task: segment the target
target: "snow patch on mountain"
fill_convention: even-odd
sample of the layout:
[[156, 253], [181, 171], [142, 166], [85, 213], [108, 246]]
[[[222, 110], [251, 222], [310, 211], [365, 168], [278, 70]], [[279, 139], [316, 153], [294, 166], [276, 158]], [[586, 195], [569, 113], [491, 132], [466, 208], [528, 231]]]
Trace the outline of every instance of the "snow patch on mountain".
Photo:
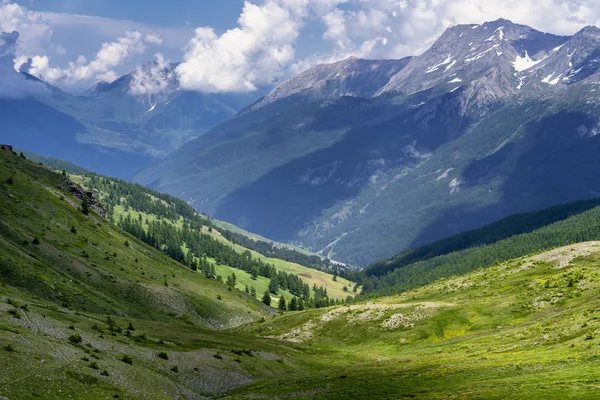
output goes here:
[[[439, 67], [449, 64], [452, 62], [452, 55], [448, 55], [448, 57], [443, 61], [431, 67], [424, 72], [429, 73], [431, 73], [437, 71]], [[448, 69], [447, 67], [446, 70]]]
[[529, 55], [526, 50], [524, 58], [519, 55], [518, 55], [513, 63], [514, 67], [517, 72], [521, 72], [527, 70], [536, 65], [540, 63], [543, 60], [539, 60], [535, 61], [531, 59]]

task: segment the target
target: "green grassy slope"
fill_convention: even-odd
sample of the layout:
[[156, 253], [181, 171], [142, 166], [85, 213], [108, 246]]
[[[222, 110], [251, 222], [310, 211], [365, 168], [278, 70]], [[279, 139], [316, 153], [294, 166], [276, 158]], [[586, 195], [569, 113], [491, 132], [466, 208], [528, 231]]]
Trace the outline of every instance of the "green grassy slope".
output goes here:
[[[410, 398], [512, 399], [597, 398], [597, 366], [600, 355], [600, 318], [597, 300], [600, 295], [600, 242], [577, 243], [532, 256], [514, 259], [458, 277], [446, 278], [402, 294], [350, 305], [276, 314], [244, 293], [203, 277], [121, 231], [94, 213], [86, 215], [79, 210], [82, 201], [65, 191], [68, 179], [5, 151], [0, 151], [0, 382], [0, 396], [10, 399], [59, 398], [94, 399], [118, 398], [137, 399], [210, 398], [383, 399]], [[561, 238], [557, 230], [547, 232]], [[215, 327], [231, 327], [216, 332]]]
[[[184, 268], [167, 257], [126, 234], [96, 214], [85, 215], [77, 209], [82, 201], [65, 191], [68, 184], [67, 178], [6, 152], [1, 152], [0, 181], [3, 187], [0, 196], [0, 246], [3, 276], [9, 283], [29, 291], [45, 299], [73, 306], [84, 311], [164, 320], [170, 318], [167, 313], [188, 314], [195, 323], [205, 326], [218, 326], [228, 324], [232, 317], [243, 317], [246, 321], [265, 313], [252, 299], [228, 291], [224, 285], [218, 285]], [[217, 299], [218, 294], [225, 298], [227, 305]], [[40, 244], [33, 244], [36, 237]]]
[[[151, 208], [138, 205], [139, 201], [126, 195], [121, 196], [115, 189], [106, 183], [112, 181], [108, 178], [92, 174], [84, 175], [71, 175], [71, 179], [91, 190], [96, 191], [103, 203], [114, 203], [110, 208], [113, 220], [118, 221], [129, 216], [136, 221], [140, 218], [144, 221], [154, 222], [159, 221], [166, 222], [180, 229], [190, 221], [189, 213], [193, 213], [204, 224], [202, 229], [203, 233], [210, 236], [241, 254], [249, 250], [252, 258], [275, 267], [277, 271], [298, 276], [305, 283], [311, 288], [315, 285], [326, 289], [330, 298], [338, 300], [343, 300], [354, 294], [352, 290], [356, 284], [341, 276], [337, 277], [334, 282], [332, 271], [326, 272], [315, 268], [328, 268], [329, 264], [317, 265], [313, 269], [295, 262], [263, 254], [255, 250], [250, 250], [236, 242], [243, 241], [238, 235], [203, 216], [197, 215], [186, 203], [173, 205], [156, 197], [156, 193], [140, 186], [126, 183], [121, 181], [120, 184], [137, 189], [142, 192], [136, 191], [136, 196], [146, 196], [154, 202], [163, 203], [168, 210], [168, 217], [164, 217], [153, 212]], [[316, 255], [308, 253], [302, 253], [290, 247], [289, 252], [281, 255], [288, 256], [292, 259], [298, 258], [300, 262], [317, 259], [321, 261]], [[223, 268], [219, 265], [215, 265], [223, 279], [232, 273], [229, 268]], [[260, 296], [264, 291], [264, 279], [254, 285]], [[265, 249], [264, 242], [260, 239], [252, 245], [258, 249]], [[239, 269], [235, 271], [236, 276], [244, 278], [251, 275]], [[282, 289], [282, 295], [289, 300], [294, 296], [288, 291]], [[283, 246], [273, 242], [268, 242], [268, 248]], [[340, 274], [344, 274], [345, 270], [340, 267]], [[120, 197], [119, 202], [113, 200]], [[212, 258], [211, 263], [216, 264]], [[262, 251], [267, 254], [271, 252]]]
[[565, 247], [531, 257], [517, 259], [461, 277], [442, 280], [397, 296], [382, 298], [372, 302], [281, 316], [263, 323], [239, 327], [240, 331], [297, 343], [322, 361], [323, 369], [316, 374], [256, 383], [235, 390], [230, 398], [359, 399], [438, 398], [483, 399], [495, 398], [510, 399], [596, 398], [598, 391], [597, 371], [600, 327], [597, 299], [600, 294], [600, 242], [590, 242]]
[[266, 317], [272, 313], [271, 309], [241, 291], [229, 289], [223, 284], [192, 271], [122, 231], [92, 211], [86, 215], [80, 209], [82, 202], [66, 189], [70, 184], [67, 178], [6, 151], [0, 151], [0, 372], [0, 395], [10, 399], [51, 398], [103, 399], [115, 397], [137, 399], [207, 398], [258, 379], [282, 377], [311, 366], [312, 362], [283, 343], [215, 330]]
[[[467, 273], [480, 268], [485, 268], [507, 260], [573, 243], [600, 239], [600, 211], [599, 200], [595, 199], [548, 208], [539, 212], [516, 215], [486, 227], [449, 238], [415, 250], [403, 253], [391, 260], [377, 263], [365, 271], [368, 277], [361, 281], [366, 294], [373, 296], [396, 293], [424, 285], [439, 279]], [[378, 277], [377, 273], [389, 271]]]
[[408, 250], [399, 254], [392, 259], [375, 263], [365, 268], [364, 272], [368, 275], [382, 276], [386, 273], [411, 264], [415, 262], [428, 260], [432, 258], [467, 249], [492, 244], [519, 234], [528, 233], [556, 222], [565, 220], [594, 208], [600, 205], [600, 199], [591, 199], [550, 207], [539, 211], [514, 215], [478, 229], [472, 230], [414, 249]]

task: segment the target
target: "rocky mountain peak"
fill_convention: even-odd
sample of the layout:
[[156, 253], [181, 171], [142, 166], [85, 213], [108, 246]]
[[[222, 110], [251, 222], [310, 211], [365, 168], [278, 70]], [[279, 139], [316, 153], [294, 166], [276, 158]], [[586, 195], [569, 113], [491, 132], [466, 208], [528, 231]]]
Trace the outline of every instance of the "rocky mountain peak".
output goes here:
[[391, 76], [403, 69], [411, 58], [406, 58], [398, 60], [366, 60], [353, 56], [337, 62], [318, 65], [279, 85], [250, 109], [256, 109], [284, 98], [295, 95], [302, 95], [319, 99], [325, 99], [345, 96], [362, 97], [372, 97], [376, 91], [388, 82]]
[[535, 88], [559, 85], [568, 85], [583, 81], [600, 72], [600, 28], [590, 26], [584, 28], [573, 36], [554, 48], [543, 57], [533, 62], [530, 68], [524, 70], [522, 79], [527, 87]]
[[580, 36], [592, 36], [597, 38], [600, 37], [600, 28], [599, 28], [595, 26], [591, 25], [583, 28], [577, 33], [576, 32], [575, 37]]
[[[562, 36], [542, 32], [530, 27], [502, 18], [480, 24], [464, 24], [448, 28], [429, 49], [419, 56], [398, 60], [376, 61], [352, 57], [333, 63], [318, 65], [281, 84], [249, 110], [255, 109], [293, 95], [301, 95], [317, 99], [346, 96], [371, 97], [391, 92], [406, 95], [432, 90], [436, 93], [450, 92], [473, 84], [473, 89], [465, 92], [473, 93], [480, 88], [486, 88], [483, 98], [490, 99], [519, 93], [523, 87], [537, 90], [550, 84], [571, 83], [581, 80], [596, 72], [594, 68], [587, 68], [582, 64], [594, 66], [595, 53], [600, 47], [600, 29], [594, 26], [586, 27], [572, 37]], [[530, 83], [537, 80], [536, 86]]]

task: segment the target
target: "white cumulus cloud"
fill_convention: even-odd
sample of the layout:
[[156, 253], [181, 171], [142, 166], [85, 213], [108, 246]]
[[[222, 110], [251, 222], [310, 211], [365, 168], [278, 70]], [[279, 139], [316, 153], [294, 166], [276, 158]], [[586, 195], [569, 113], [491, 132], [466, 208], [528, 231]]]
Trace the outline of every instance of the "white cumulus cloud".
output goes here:
[[[531, 26], [542, 31], [560, 34], [572, 34], [586, 25], [598, 25], [600, 21], [600, 2], [596, 0], [506, 0], [499, 2], [484, 0], [245, 0], [236, 26], [222, 33], [209, 26], [197, 27], [184, 49], [174, 74], [159, 66], [167, 61], [160, 57], [152, 68], [135, 69], [130, 93], [153, 93], [177, 80], [182, 89], [206, 92], [244, 92], [271, 86], [317, 63], [334, 61], [351, 56], [375, 59], [398, 58], [422, 53], [450, 26], [465, 23], [478, 23], [503, 18]], [[115, 79], [135, 55], [143, 54], [148, 46], [181, 46], [186, 31], [169, 32], [164, 26], [159, 34], [132, 21], [120, 21], [97, 17], [34, 12], [5, 0], [0, 0], [0, 31], [18, 31], [22, 34], [17, 44], [15, 66], [28, 65], [33, 73], [51, 82], [62, 84]], [[107, 41], [95, 55], [81, 56], [67, 65], [57, 66], [51, 62], [49, 49], [56, 55], [65, 54], [65, 48], [49, 41], [53, 26], [91, 27], [95, 30], [119, 32], [124, 25], [134, 27], [114, 41]], [[321, 41], [312, 53], [306, 46], [307, 37]]]
[[133, 95], [153, 95], [165, 92], [175, 80], [175, 74], [169, 63], [162, 54], [158, 53], [156, 56], [156, 62], [146, 64], [135, 69], [132, 74], [132, 78], [129, 85], [129, 92]]
[[10, 33], [0, 33], [0, 98], [22, 98], [30, 95], [43, 94], [45, 89], [36, 82], [35, 83], [13, 69], [13, 60], [16, 51], [19, 34], [15, 31]]
[[295, 53], [292, 45], [299, 36], [303, 18], [307, 10], [304, 0], [268, 0], [260, 6], [246, 1], [238, 21], [239, 26], [224, 33], [220, 36], [210, 27], [196, 28], [195, 35], [187, 46], [183, 62], [176, 69], [182, 88], [207, 92], [239, 92], [256, 90], [257, 85], [272, 83], [282, 76], [287, 65], [294, 60]]
[[[100, 49], [92, 60], [88, 62], [87, 58], [81, 55], [77, 59], [76, 61], [70, 62], [67, 68], [51, 67], [49, 56], [37, 56], [31, 57], [31, 66], [30, 73], [52, 83], [60, 81], [67, 83], [74, 83], [82, 81], [104, 81], [111, 82], [118, 78], [118, 74], [113, 70], [129, 58], [135, 55], [144, 53], [146, 49], [146, 44], [155, 44], [160, 36], [151, 34], [145, 36], [138, 31], [127, 31], [124, 36], [117, 38], [117, 41], [103, 43]], [[22, 58], [19, 58], [17, 63], [26, 61]]]
[[19, 37], [16, 44], [15, 53], [16, 56], [31, 56], [46, 51], [50, 44], [49, 40], [52, 35], [52, 28], [44, 18], [38, 13], [29, 10], [17, 4], [8, 2], [4, 0], [0, 0], [0, 32], [4, 32], [9, 33], [14, 31], [19, 32]]
[[323, 38], [334, 43], [337, 48], [336, 55], [340, 57], [351, 55], [367, 58], [398, 58], [410, 55], [417, 55], [426, 50], [441, 33], [449, 27], [458, 24], [481, 23], [502, 18], [508, 19], [513, 22], [528, 25], [545, 32], [569, 35], [587, 25], [598, 25], [600, 21], [600, 2], [593, 0], [505, 0], [501, 2], [491, 2], [487, 0], [350, 0], [350, 6], [343, 10], [336, 8], [320, 17], [326, 28]]

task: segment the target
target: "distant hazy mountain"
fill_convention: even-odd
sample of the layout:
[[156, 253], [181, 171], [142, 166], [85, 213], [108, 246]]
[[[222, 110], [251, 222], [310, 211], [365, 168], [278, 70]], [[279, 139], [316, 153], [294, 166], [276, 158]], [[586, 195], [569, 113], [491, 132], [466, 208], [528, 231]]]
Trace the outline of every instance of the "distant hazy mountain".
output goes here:
[[[142, 168], [159, 160], [185, 143], [200, 136], [220, 123], [228, 119], [244, 106], [256, 100], [258, 94], [204, 94], [180, 90], [175, 79], [171, 79], [167, 87], [155, 94], [132, 94], [131, 84], [135, 70], [111, 83], [102, 82], [87, 91], [84, 96], [73, 96], [24, 72], [24, 80], [32, 83], [39, 89], [35, 93], [17, 98], [5, 96], [1, 98], [0, 123], [2, 130], [0, 137], [3, 141], [40, 154], [70, 161], [95, 171], [121, 177], [130, 177]], [[1, 71], [4, 78], [10, 73], [13, 78], [20, 76], [12, 68]], [[142, 70], [156, 67], [155, 62], [140, 66]], [[175, 65], [168, 65], [171, 71]]]
[[197, 208], [267, 237], [299, 243], [342, 261], [363, 265], [409, 248], [476, 227], [514, 213], [600, 194], [599, 152], [600, 93], [597, 86], [600, 51], [597, 28], [589, 27], [571, 37], [554, 36], [503, 19], [479, 25], [461, 25], [447, 30], [431, 48], [422, 55], [398, 61], [371, 61], [352, 59], [316, 67], [280, 85], [272, 93], [223, 124], [182, 147], [159, 164], [138, 175], [136, 180], [190, 200]]

